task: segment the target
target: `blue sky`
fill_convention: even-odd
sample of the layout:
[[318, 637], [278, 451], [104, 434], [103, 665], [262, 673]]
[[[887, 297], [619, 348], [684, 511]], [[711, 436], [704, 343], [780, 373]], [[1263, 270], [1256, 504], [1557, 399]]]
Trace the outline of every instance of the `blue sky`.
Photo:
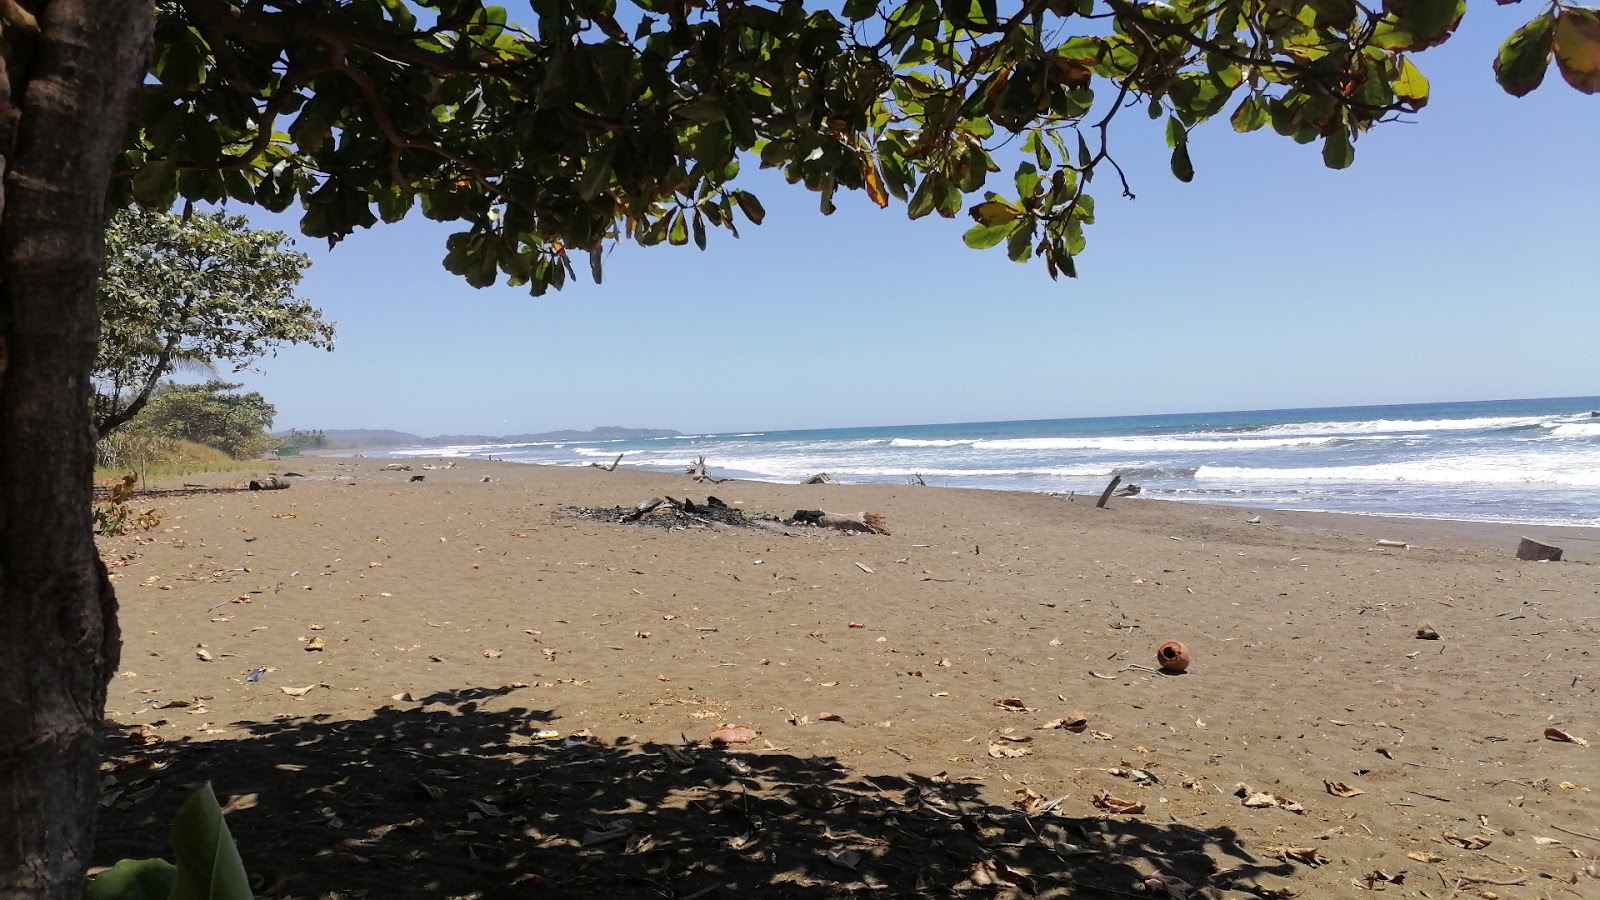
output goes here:
[[[879, 211], [860, 195], [843, 196], [834, 217], [820, 216], [815, 195], [751, 166], [744, 179], [769, 210], [765, 226], [712, 234], [710, 249], [622, 246], [610, 255], [604, 286], [582, 282], [540, 299], [506, 286], [476, 291], [440, 267], [447, 227], [414, 217], [356, 235], [330, 251], [317, 240], [298, 244], [316, 259], [300, 291], [339, 325], [337, 352], [288, 349], [240, 377], [278, 406], [278, 428], [392, 428], [420, 433], [510, 433], [614, 424], [708, 432], [1600, 394], [1600, 100], [1569, 89], [1552, 66], [1544, 87], [1520, 101], [1499, 91], [1489, 66], [1499, 41], [1537, 9], [1474, 2], [1455, 39], [1416, 58], [1432, 82], [1432, 102], [1413, 123], [1382, 126], [1359, 141], [1355, 167], [1337, 172], [1323, 169], [1318, 145], [1300, 146], [1267, 130], [1237, 136], [1222, 117], [1190, 136], [1197, 177], [1187, 186], [1171, 177], [1159, 126], [1134, 109], [1118, 120], [1115, 148], [1139, 198], [1126, 202], [1102, 176], [1079, 279], [1052, 283], [1041, 264], [1011, 264], [1001, 249], [971, 252], [960, 241], [967, 221], [906, 220], [902, 206]], [[294, 219], [254, 213], [257, 225], [292, 230]], [[1010, 177], [1001, 173], [990, 184], [1004, 193]]]

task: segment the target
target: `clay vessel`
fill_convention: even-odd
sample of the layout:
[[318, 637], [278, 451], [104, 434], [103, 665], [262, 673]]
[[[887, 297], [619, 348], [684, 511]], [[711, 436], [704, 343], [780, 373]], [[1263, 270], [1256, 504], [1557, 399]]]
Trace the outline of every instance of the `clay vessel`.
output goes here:
[[1169, 641], [1159, 647], [1156, 654], [1158, 663], [1162, 669], [1170, 673], [1181, 673], [1187, 670], [1191, 660], [1187, 648], [1183, 643], [1176, 641]]

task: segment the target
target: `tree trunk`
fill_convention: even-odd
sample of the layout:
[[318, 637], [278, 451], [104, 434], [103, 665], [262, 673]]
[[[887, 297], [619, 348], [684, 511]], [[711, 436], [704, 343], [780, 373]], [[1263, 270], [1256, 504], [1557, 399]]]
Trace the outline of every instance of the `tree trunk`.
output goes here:
[[8, 0], [0, 47], [0, 372], [0, 617], [9, 632], [0, 645], [0, 900], [80, 897], [91, 844], [98, 789], [98, 739], [108, 681], [118, 664], [119, 646], [114, 593], [94, 546], [91, 518], [93, 448], [90, 375], [99, 325], [94, 286], [100, 263], [107, 190], [147, 51], [154, 16], [148, 0]]

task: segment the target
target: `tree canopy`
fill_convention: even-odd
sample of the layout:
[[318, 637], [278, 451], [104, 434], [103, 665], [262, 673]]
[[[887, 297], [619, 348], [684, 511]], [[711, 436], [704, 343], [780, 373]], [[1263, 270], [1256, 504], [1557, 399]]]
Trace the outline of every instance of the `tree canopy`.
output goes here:
[[[116, 198], [163, 208], [179, 197], [199, 201], [241, 200], [281, 211], [300, 201], [304, 233], [334, 242], [358, 228], [400, 219], [418, 204], [427, 217], [463, 226], [447, 240], [446, 268], [483, 287], [504, 276], [539, 293], [575, 275], [575, 256], [601, 279], [603, 253], [616, 240], [705, 246], [709, 229], [762, 221], [760, 200], [735, 186], [741, 165], [755, 160], [818, 193], [825, 213], [840, 189], [863, 190], [879, 207], [901, 200], [911, 217], [972, 215], [966, 243], [981, 248], [1004, 244], [1012, 260], [1042, 257], [1052, 276], [1073, 273], [1095, 210], [1090, 182], [1121, 177], [1112, 140], [1116, 116], [1137, 105], [1164, 122], [1173, 175], [1186, 182], [1195, 176], [1189, 148], [1193, 128], [1223, 114], [1241, 133], [1268, 127], [1300, 143], [1320, 142], [1327, 166], [1348, 167], [1364, 131], [1427, 105], [1430, 86], [1414, 57], [1449, 38], [1466, 12], [1465, 0], [1391, 0], [1372, 7], [1347, 0], [1019, 0], [851, 0], [826, 9], [794, 0], [638, 0], [621, 12], [613, 0], [531, 0], [534, 20], [520, 27], [480, 0], [165, 0], [157, 5], [156, 47], [116, 186]], [[1600, 13], [1549, 1], [1538, 16], [1508, 39], [1493, 66], [1500, 84], [1518, 96], [1538, 86], [1553, 58], [1566, 81], [1587, 94], [1600, 91]], [[1014, 139], [1026, 158], [990, 191], [998, 146]]]
[[242, 384], [213, 380], [198, 384], [164, 383], [154, 391], [149, 404], [137, 421], [139, 432], [168, 439], [189, 441], [218, 449], [238, 459], [257, 455], [269, 448], [273, 441], [266, 432], [276, 415], [276, 408], [258, 392], [240, 392]]
[[184, 364], [210, 369], [224, 365], [237, 372], [284, 344], [304, 344], [331, 349], [334, 330], [316, 307], [293, 294], [310, 260], [282, 232], [251, 230], [243, 217], [209, 212], [183, 216], [134, 208], [116, 213], [107, 225], [105, 261], [98, 287], [102, 329], [94, 375], [96, 384], [95, 412], [97, 433], [103, 436], [133, 418], [146, 405], [160, 380]]

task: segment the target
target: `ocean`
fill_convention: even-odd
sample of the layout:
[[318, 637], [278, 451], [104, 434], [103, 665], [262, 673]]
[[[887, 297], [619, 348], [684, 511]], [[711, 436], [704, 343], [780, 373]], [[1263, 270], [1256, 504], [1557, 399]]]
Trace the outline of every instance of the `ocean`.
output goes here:
[[1262, 508], [1426, 517], [1472, 521], [1600, 526], [1600, 416], [1600, 397], [1495, 401], [693, 435], [643, 440], [466, 445], [393, 450], [393, 456], [497, 458], [517, 462], [563, 465], [607, 463], [622, 453], [624, 466], [678, 472], [703, 454], [714, 476], [793, 483], [823, 471], [846, 483], [904, 483], [919, 475], [927, 485], [1041, 492], [1098, 494], [1114, 474], [1140, 487], [1139, 497]]

